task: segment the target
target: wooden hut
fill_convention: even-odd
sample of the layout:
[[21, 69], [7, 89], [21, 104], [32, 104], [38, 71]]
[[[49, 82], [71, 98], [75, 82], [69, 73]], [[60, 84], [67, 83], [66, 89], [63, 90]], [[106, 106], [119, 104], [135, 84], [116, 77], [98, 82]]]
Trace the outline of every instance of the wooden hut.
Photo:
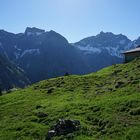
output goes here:
[[140, 46], [137, 47], [137, 48], [129, 50], [123, 53], [125, 57], [125, 61], [126, 63], [131, 61], [138, 57], [140, 57]]

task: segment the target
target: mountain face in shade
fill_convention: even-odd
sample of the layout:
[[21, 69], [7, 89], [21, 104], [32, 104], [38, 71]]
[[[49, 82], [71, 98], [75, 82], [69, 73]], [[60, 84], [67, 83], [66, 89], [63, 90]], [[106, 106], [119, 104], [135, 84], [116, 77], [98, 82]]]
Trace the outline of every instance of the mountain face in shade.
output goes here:
[[104, 33], [106, 32], [101, 32], [98, 35], [90, 37], [83, 39], [80, 41], [73, 44], [71, 44], [81, 51], [86, 59], [87, 63], [91, 66], [92, 71], [96, 71], [104, 67], [112, 65], [112, 64], [123, 63], [124, 61], [122, 53], [123, 52], [136, 47], [139, 43], [140, 45], [140, 39], [133, 41], [132, 41], [122, 34], [116, 35], [110, 32]]
[[29, 80], [22, 69], [21, 69], [14, 64], [3, 55], [0, 55], [0, 88], [1, 90], [10, 89], [14, 87], [24, 87], [29, 84], [30, 84], [30, 81]]
[[54, 31], [44, 32], [46, 31], [35, 28], [27, 28], [25, 32], [25, 33], [16, 34], [12, 34], [7, 32], [2, 31], [2, 34], [0, 31], [0, 36], [3, 36], [4, 32], [5, 33], [5, 37], [0, 38], [0, 42], [1, 44], [0, 48], [0, 52], [6, 55], [8, 58], [14, 62], [26, 72], [29, 78], [32, 82], [36, 82], [45, 79], [49, 78], [63, 75], [67, 72], [71, 74], [83, 74], [87, 72], [88, 70], [87, 64], [84, 61], [81, 56], [81, 54], [78, 49], [69, 44], [67, 40], [62, 36]]
[[121, 34], [117, 35], [109, 32], [106, 33], [102, 32], [98, 35], [86, 38], [76, 43], [70, 44], [63, 36], [59, 34], [54, 31], [49, 31], [47, 32], [44, 30], [33, 27], [34, 28], [27, 27], [24, 33], [15, 34], [4, 31], [5, 30], [0, 30], [0, 54], [6, 55], [9, 60], [13, 61], [16, 65], [24, 70], [27, 74], [32, 83], [42, 80], [50, 78], [64, 75], [65, 73], [74, 74], [84, 74], [96, 71], [105, 67], [109, 66], [113, 64], [122, 63], [123, 61], [123, 57], [121, 54], [122, 52], [133, 48], [140, 43], [140, 39], [133, 41], [130, 40], [125, 36]]

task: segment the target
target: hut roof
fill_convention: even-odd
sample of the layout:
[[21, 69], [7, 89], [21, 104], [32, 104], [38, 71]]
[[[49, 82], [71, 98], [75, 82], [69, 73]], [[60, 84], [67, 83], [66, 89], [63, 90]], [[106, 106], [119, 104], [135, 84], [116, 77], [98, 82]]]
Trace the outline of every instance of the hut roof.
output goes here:
[[136, 52], [140, 52], [140, 46], [136, 47], [138, 48], [133, 49], [123, 52], [123, 54], [132, 53]]

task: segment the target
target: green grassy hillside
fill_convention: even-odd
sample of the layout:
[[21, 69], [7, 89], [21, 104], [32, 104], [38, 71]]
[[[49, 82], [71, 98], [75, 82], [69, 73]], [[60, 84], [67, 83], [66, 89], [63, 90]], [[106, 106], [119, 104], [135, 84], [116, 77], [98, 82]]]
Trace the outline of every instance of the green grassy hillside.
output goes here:
[[[0, 140], [23, 140], [21, 139], [30, 140], [44, 140], [46, 136], [48, 131], [56, 122], [59, 118], [79, 120], [81, 124], [80, 130], [74, 133], [64, 136], [54, 137], [53, 140], [74, 140], [139, 140], [140, 138], [140, 58], [130, 63], [119, 65], [115, 65], [104, 69], [96, 73], [91, 74], [83, 76], [68, 76], [52, 79], [35, 84], [25, 89], [16, 91], [10, 94], [6, 95], [0, 97]], [[38, 115], [41, 113], [47, 114], [45, 117]]]

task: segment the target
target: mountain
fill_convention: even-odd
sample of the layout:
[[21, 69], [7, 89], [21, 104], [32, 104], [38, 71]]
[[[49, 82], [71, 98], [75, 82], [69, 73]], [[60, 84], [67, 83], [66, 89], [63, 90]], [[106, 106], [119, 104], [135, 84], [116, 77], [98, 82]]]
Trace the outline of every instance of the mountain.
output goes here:
[[124, 35], [120, 34], [116, 35], [110, 32], [99, 32], [101, 33], [95, 36], [85, 38], [78, 42], [71, 44], [80, 50], [82, 52], [86, 59], [87, 63], [89, 62], [89, 64], [91, 67], [91, 71], [96, 71], [104, 67], [109, 66], [113, 64], [122, 63], [124, 60], [123, 56], [121, 53], [128, 50], [136, 47], [140, 42], [140, 40], [138, 43], [138, 40], [132, 41], [129, 39]]
[[[114, 34], [110, 32], [100, 32], [100, 34], [98, 34], [98, 35], [86, 38], [78, 42], [73, 44], [75, 46], [82, 51], [83, 51], [87, 54], [102, 54], [100, 53], [105, 52], [112, 56], [119, 57], [117, 58], [121, 58], [124, 57], [120, 54], [123, 52], [135, 46], [132, 45], [134, 44], [133, 41], [132, 41], [125, 36], [121, 34], [117, 35]], [[137, 44], [139, 44], [138, 42]]]
[[[15, 91], [10, 94], [5, 95], [0, 97], [0, 139], [32, 139], [30, 140], [38, 139], [44, 139], [48, 140], [48, 130], [51, 135], [56, 132], [52, 129], [58, 127], [59, 132], [56, 133], [52, 139], [60, 140], [64, 139], [68, 140], [95, 140], [99, 139], [104, 140], [139, 140], [140, 136], [140, 86], [139, 82], [140, 76], [140, 59], [137, 59], [130, 63], [118, 65], [114, 65], [97, 72], [82, 76], [67, 76], [56, 78], [51, 79], [37, 83], [29, 87]], [[74, 127], [76, 122], [80, 126], [76, 131], [70, 132]]]
[[78, 50], [68, 43], [68, 41], [62, 36], [54, 31], [44, 32], [46, 31], [33, 27], [35, 28], [31, 28], [27, 27], [24, 33], [16, 34], [9, 33], [5, 31], [0, 31], [0, 43], [1, 53], [5, 54], [6, 56], [24, 70], [31, 81], [32, 82], [36, 82], [45, 79], [58, 76], [62, 76], [63, 75], [67, 72], [71, 74], [83, 74], [88, 71], [88, 68], [86, 63], [82, 59], [81, 55]]
[[58, 33], [54, 31], [47, 31], [33, 27], [34, 28], [27, 27], [24, 33], [14, 34], [0, 29], [0, 54], [4, 54], [19, 67], [24, 70], [28, 77], [32, 83], [42, 80], [46, 79], [61, 76], [66, 74], [64, 73], [75, 74], [85, 74], [99, 70], [110, 65], [115, 64], [122, 63], [124, 60], [123, 56], [121, 53], [132, 48], [136, 48], [136, 45], [140, 44], [140, 37], [136, 40], [132, 41], [122, 34], [116, 35], [110, 32], [106, 33], [102, 32], [98, 35], [86, 38], [76, 43], [70, 44], [63, 36]]
[[133, 41], [133, 46], [135, 47], [140, 45], [140, 37], [137, 38], [137, 39]]
[[0, 55], [0, 88], [1, 90], [10, 89], [14, 87], [24, 87], [29, 84], [30, 84], [30, 83], [24, 72], [9, 60], [5, 57], [2, 55]]

